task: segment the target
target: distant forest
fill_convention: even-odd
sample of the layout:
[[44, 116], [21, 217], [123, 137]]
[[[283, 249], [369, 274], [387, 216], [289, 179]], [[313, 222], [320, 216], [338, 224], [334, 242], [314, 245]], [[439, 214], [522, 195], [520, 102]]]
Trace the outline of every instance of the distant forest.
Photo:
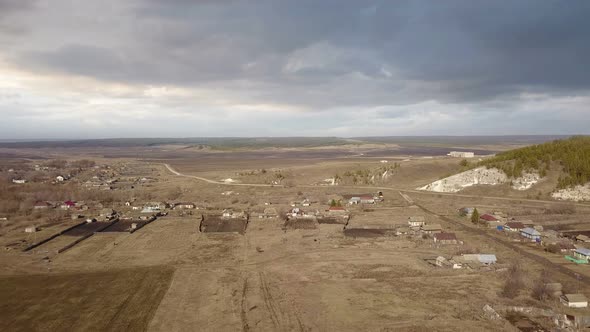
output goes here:
[[477, 166], [485, 166], [489, 168], [497, 168], [505, 172], [510, 177], [518, 177], [527, 171], [535, 171], [539, 172], [541, 176], [545, 176], [552, 166], [560, 165], [564, 173], [559, 177], [558, 184], [558, 189], [561, 189], [578, 185], [583, 185], [590, 182], [590, 136], [575, 136], [568, 139], [558, 140], [499, 153], [494, 157], [485, 160], [478, 163]]

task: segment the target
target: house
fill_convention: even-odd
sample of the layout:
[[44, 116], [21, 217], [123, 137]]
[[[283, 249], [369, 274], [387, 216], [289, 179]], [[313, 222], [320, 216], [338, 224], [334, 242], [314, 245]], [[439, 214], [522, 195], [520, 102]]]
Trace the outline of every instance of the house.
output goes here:
[[526, 228], [522, 222], [512, 221], [505, 223], [504, 228], [505, 230], [515, 232], [519, 232]]
[[531, 241], [540, 242], [541, 238], [541, 233], [533, 228], [528, 227], [523, 229], [520, 232], [521, 236], [531, 240]]
[[307, 218], [312, 219], [316, 217], [313, 214], [305, 212], [305, 211], [299, 208], [294, 208], [286, 214], [289, 219], [294, 218], [299, 218], [297, 219], [303, 218]]
[[427, 234], [431, 234], [438, 233], [442, 232], [442, 228], [440, 224], [431, 224], [427, 225], [423, 225], [421, 228], [422, 232]]
[[584, 308], [588, 307], [588, 301], [584, 294], [565, 294], [560, 297], [560, 302], [566, 306], [572, 308]]
[[587, 235], [580, 234], [575, 237], [576, 240], [580, 242], [590, 242], [590, 237], [586, 236]]
[[499, 222], [499, 219], [496, 217], [490, 214], [484, 214], [480, 216], [480, 220], [487, 222]]
[[458, 241], [456, 237], [455, 233], [436, 233], [438, 234], [434, 234], [433, 238], [435, 243], [446, 244], [458, 244]]
[[12, 182], [16, 184], [25, 184], [27, 181], [24, 179], [13, 179]]
[[65, 181], [65, 177], [64, 177], [60, 175], [56, 177], [56, 181], [58, 182], [62, 182]]
[[187, 202], [180, 202], [182, 203], [178, 203], [174, 204], [174, 209], [195, 209], [196, 207], [197, 206], [193, 203]]
[[36, 202], [34, 206], [34, 209], [47, 209], [53, 207], [49, 202], [45, 202], [39, 201], [40, 202]]
[[590, 259], [590, 249], [584, 248], [577, 248], [574, 252], [574, 254], [573, 254], [575, 258], [587, 261]]
[[570, 242], [559, 242], [558, 245], [562, 253], [571, 252], [575, 251], [576, 249], [576, 247]]
[[151, 202], [145, 204], [141, 212], [142, 213], [156, 213], [160, 212], [163, 208], [164, 210], [166, 206], [164, 203], [158, 202]]
[[370, 194], [353, 194], [351, 195], [343, 195], [343, 198], [347, 200], [349, 205], [364, 204], [373, 204], [375, 203], [375, 199], [374, 195]]
[[34, 233], [38, 231], [37, 227], [33, 226], [28, 226], [30, 227], [26, 227], [25, 230], [26, 233]]
[[475, 156], [474, 152], [466, 152], [456, 151], [452, 151], [447, 154], [447, 155], [452, 157], [459, 158], [472, 158]]
[[423, 216], [412, 216], [408, 217], [408, 223], [409, 227], [421, 227], [425, 225], [425, 217]]
[[309, 199], [305, 198], [301, 203], [301, 205], [305, 207], [309, 207], [311, 205], [311, 201]]
[[76, 202], [69, 200], [61, 204], [60, 208], [63, 209], [67, 209], [74, 208], [76, 206]]
[[340, 206], [330, 206], [327, 211], [330, 214], [345, 214], [348, 212], [344, 207]]

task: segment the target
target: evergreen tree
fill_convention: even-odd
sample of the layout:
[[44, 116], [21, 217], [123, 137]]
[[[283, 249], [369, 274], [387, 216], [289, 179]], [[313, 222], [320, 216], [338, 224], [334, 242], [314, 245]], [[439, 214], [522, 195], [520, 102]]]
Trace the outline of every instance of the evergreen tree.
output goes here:
[[471, 219], [472, 223], [476, 224], [479, 223], [480, 216], [478, 211], [477, 208], [475, 208], [471, 217]]

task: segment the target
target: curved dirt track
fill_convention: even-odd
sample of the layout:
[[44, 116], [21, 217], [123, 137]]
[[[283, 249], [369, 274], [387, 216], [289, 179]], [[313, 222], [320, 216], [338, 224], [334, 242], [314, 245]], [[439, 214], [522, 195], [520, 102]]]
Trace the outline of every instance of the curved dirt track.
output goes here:
[[[514, 201], [540, 203], [549, 203], [554, 204], [563, 202], [558, 201], [544, 200], [526, 199], [506, 197], [490, 196], [481, 196], [450, 193], [444, 193], [403, 189], [391, 187], [365, 186], [339, 186], [339, 188], [377, 190], [386, 190], [397, 191], [401, 193], [410, 193], [432, 195], [437, 195], [467, 198], [492, 199], [514, 202]], [[172, 173], [178, 176], [195, 179], [198, 180], [213, 184], [232, 186], [261, 187], [283, 187], [278, 185], [264, 184], [240, 183], [228, 183], [209, 179], [197, 176], [189, 175], [181, 173], [172, 168], [168, 163], [163, 165]], [[567, 204], [584, 207], [590, 207], [590, 204], [585, 203], [567, 202]], [[292, 187], [308, 188], [317, 187], [312, 185], [296, 185]]]

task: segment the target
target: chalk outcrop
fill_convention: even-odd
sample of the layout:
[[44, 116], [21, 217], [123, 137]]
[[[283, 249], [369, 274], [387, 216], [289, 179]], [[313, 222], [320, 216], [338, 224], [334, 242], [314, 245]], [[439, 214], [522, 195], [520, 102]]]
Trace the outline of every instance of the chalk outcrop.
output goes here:
[[539, 182], [541, 178], [539, 174], [537, 173], [526, 173], [521, 176], [522, 177], [517, 178], [512, 181], [512, 188], [517, 190], [521, 190], [521, 191], [529, 189], [535, 184]]
[[485, 167], [479, 167], [434, 182], [423, 187], [417, 188], [419, 190], [438, 192], [447, 192], [451, 193], [458, 192], [463, 189], [475, 185], [496, 185], [505, 183], [509, 181], [505, 173], [495, 168], [488, 169]]
[[579, 185], [572, 188], [562, 189], [552, 193], [552, 197], [557, 200], [580, 201], [590, 201], [590, 183], [583, 186]]

